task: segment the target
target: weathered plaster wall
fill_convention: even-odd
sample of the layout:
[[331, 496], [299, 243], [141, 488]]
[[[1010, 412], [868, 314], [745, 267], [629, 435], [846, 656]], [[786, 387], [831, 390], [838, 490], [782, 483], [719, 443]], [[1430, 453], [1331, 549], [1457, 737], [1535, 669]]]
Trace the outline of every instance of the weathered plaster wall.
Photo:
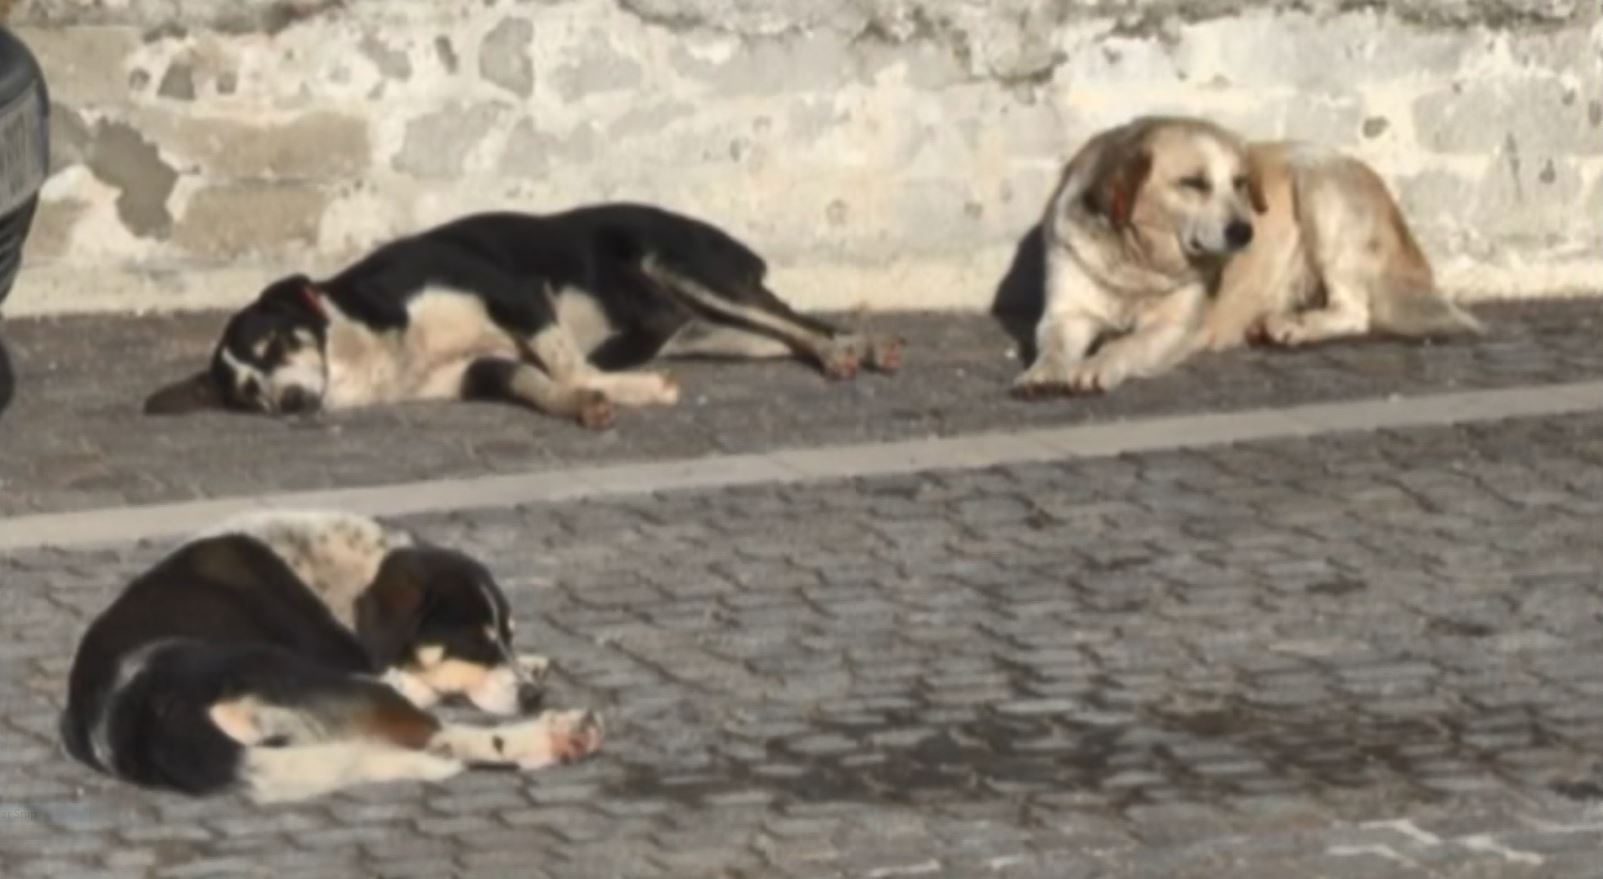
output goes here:
[[1391, 178], [1450, 286], [1469, 296], [1578, 292], [1603, 288], [1603, 30], [1597, 0], [1271, 0], [294, 0], [23, 0], [11, 21], [47, 67], [54, 98], [55, 166], [10, 313], [210, 306], [243, 301], [267, 278], [295, 269], [327, 270], [377, 240], [466, 211], [495, 207], [547, 210], [598, 199], [650, 200], [705, 216], [749, 239], [771, 258], [782, 293], [810, 307], [984, 307], [1047, 195], [1061, 161], [1087, 133], [1142, 111], [1183, 111], [1211, 115], [1257, 136], [1291, 135], [1338, 144], [1375, 161]]

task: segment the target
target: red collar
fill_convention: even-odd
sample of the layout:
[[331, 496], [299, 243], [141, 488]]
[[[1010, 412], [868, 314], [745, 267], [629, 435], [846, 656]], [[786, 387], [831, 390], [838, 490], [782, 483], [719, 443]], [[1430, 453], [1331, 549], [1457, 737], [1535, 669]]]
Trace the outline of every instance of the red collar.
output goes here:
[[308, 282], [299, 288], [302, 299], [317, 315], [326, 321], [328, 317], [327, 311], [320, 297], [319, 291]]

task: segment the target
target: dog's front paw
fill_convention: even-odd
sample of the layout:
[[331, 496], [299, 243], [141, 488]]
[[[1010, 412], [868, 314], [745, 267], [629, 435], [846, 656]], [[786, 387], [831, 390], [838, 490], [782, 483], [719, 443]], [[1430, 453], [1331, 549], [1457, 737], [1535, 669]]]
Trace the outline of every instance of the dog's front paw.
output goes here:
[[1016, 377], [1011, 386], [1011, 393], [1016, 399], [1035, 401], [1070, 395], [1073, 391], [1069, 382], [1070, 371], [1059, 364], [1039, 361]]
[[573, 762], [599, 750], [602, 737], [602, 726], [599, 716], [588, 710], [548, 711], [531, 720], [494, 728], [490, 731], [496, 762], [526, 770], [534, 770], [557, 764]]
[[1124, 371], [1113, 364], [1098, 358], [1092, 358], [1077, 365], [1069, 370], [1068, 383], [1072, 393], [1079, 395], [1087, 395], [1098, 394], [1110, 391], [1122, 383], [1127, 376]]
[[681, 396], [681, 386], [675, 377], [666, 373], [659, 373], [660, 392], [657, 401], [659, 405], [668, 406], [676, 405], [679, 401]]
[[899, 337], [886, 335], [873, 337], [869, 343], [868, 363], [871, 368], [879, 372], [888, 374], [895, 373], [901, 368], [906, 341]]
[[615, 405], [603, 392], [590, 390], [582, 392], [577, 406], [576, 417], [579, 423], [586, 428], [594, 430], [603, 430], [611, 425], [615, 416]]
[[1292, 315], [1269, 315], [1254, 324], [1249, 334], [1250, 338], [1257, 344], [1281, 347], [1297, 347], [1309, 341], [1309, 335], [1304, 324]]
[[552, 661], [548, 657], [532, 654], [519, 654], [516, 658], [517, 665], [525, 677], [529, 680], [536, 683], [543, 682], [548, 676], [552, 666]]
[[856, 377], [861, 367], [863, 356], [863, 346], [858, 338], [852, 337], [840, 337], [831, 340], [820, 347], [818, 354], [820, 368], [825, 376], [832, 380], [848, 380]]
[[600, 715], [590, 710], [560, 712], [552, 722], [552, 752], [559, 763], [571, 763], [587, 757], [600, 749], [603, 738], [603, 726]]

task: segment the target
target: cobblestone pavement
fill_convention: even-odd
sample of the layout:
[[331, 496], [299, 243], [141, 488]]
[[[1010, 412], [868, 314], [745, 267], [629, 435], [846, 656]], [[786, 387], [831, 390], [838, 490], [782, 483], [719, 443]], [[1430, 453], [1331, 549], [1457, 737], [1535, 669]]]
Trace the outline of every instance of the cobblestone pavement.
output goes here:
[[423, 534], [482, 554], [510, 589], [526, 645], [558, 659], [557, 703], [601, 706], [612, 738], [597, 760], [535, 775], [481, 772], [437, 785], [387, 785], [297, 806], [257, 808], [231, 798], [198, 802], [116, 786], [58, 757], [52, 733], [70, 645], [87, 617], [164, 546], [85, 552], [23, 551], [0, 562], [0, 876], [162, 876], [877, 877], [1576, 877], [1603, 876], [1603, 540], [1603, 412], [1568, 417], [1270, 442], [1226, 448], [844, 482], [685, 493], [409, 520]]
[[0, 515], [85, 509], [235, 495], [367, 485], [598, 463], [953, 434], [1010, 427], [1068, 424], [1158, 413], [1200, 412], [1446, 390], [1516, 386], [1603, 376], [1603, 306], [1585, 300], [1483, 307], [1494, 334], [1477, 342], [1425, 347], [1394, 343], [1350, 344], [1297, 353], [1241, 352], [1201, 358], [1171, 376], [1130, 384], [1106, 399], [1031, 405], [1010, 400], [1004, 392], [1019, 363], [1008, 356], [1011, 340], [987, 317], [891, 316], [876, 322], [909, 338], [908, 368], [896, 378], [868, 376], [846, 385], [830, 384], [799, 363], [674, 363], [688, 393], [679, 408], [626, 414], [607, 434], [593, 434], [562, 422], [504, 406], [420, 405], [285, 421], [217, 414], [187, 419], [145, 420], [137, 408], [154, 387], [203, 365], [222, 319], [216, 314], [115, 319], [103, 317], [15, 321], [5, 326], [20, 372], [18, 398], [0, 423]]

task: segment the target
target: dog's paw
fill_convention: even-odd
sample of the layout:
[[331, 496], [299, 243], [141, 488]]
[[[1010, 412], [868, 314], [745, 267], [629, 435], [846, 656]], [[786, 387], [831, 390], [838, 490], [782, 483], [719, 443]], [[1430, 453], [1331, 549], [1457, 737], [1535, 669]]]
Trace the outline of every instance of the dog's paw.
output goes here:
[[1068, 395], [1072, 393], [1068, 380], [1069, 372], [1055, 364], [1044, 364], [1038, 362], [1016, 377], [1011, 385], [1011, 396], [1021, 400], [1037, 401]]
[[549, 676], [552, 665], [552, 661], [548, 657], [532, 654], [519, 654], [516, 658], [518, 667], [526, 678], [531, 682], [538, 683], [542, 682]]
[[1248, 336], [1257, 344], [1280, 347], [1296, 347], [1308, 342], [1310, 337], [1304, 324], [1291, 315], [1270, 315], [1253, 324]]
[[505, 759], [525, 770], [538, 769], [555, 764], [571, 763], [590, 755], [601, 747], [603, 727], [599, 715], [589, 710], [548, 711], [530, 721], [501, 728], [497, 731], [498, 750]]
[[1253, 332], [1256, 324], [1235, 331], [1219, 328], [1210, 328], [1202, 331], [1194, 338], [1194, 351], [1223, 352], [1237, 348], [1254, 340]]
[[861, 340], [854, 337], [842, 337], [832, 340], [821, 347], [818, 353], [821, 370], [826, 377], [832, 380], [848, 380], [856, 377], [861, 368], [863, 355]]
[[1122, 383], [1126, 376], [1122, 370], [1097, 358], [1093, 358], [1077, 365], [1069, 370], [1068, 383], [1072, 394], [1081, 395], [1099, 394], [1110, 391]]
[[658, 399], [659, 405], [670, 406], [676, 405], [679, 401], [681, 396], [681, 386], [675, 377], [666, 373], [660, 373], [659, 376], [661, 388]]
[[1086, 361], [1069, 366], [1056, 363], [1037, 363], [1014, 379], [1011, 392], [1016, 399], [1035, 401], [1054, 398], [1094, 394], [1111, 388], [1120, 378], [1092, 361]]
[[582, 391], [577, 407], [576, 418], [583, 427], [593, 430], [603, 430], [611, 425], [615, 416], [615, 405], [602, 391]]
[[587, 757], [600, 749], [603, 738], [603, 725], [599, 714], [589, 710], [560, 712], [551, 722], [552, 752], [559, 763], [571, 763]]
[[868, 363], [871, 368], [879, 372], [889, 374], [897, 372], [901, 367], [906, 342], [899, 337], [886, 335], [872, 338], [869, 343]]

